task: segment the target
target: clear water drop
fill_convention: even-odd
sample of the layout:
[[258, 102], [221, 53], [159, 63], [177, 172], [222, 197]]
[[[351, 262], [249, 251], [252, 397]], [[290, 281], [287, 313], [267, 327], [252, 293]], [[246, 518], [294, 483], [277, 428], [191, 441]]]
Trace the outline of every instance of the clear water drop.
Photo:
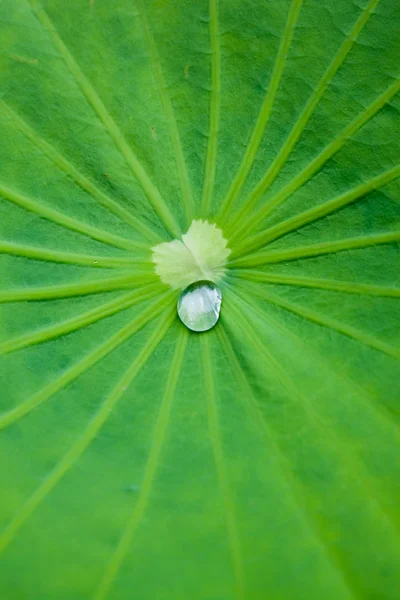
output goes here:
[[220, 289], [212, 281], [202, 280], [191, 284], [182, 292], [179, 298], [177, 308], [179, 317], [183, 324], [191, 330], [197, 332], [203, 332], [208, 330], [215, 326], [219, 318], [222, 300], [222, 295]]

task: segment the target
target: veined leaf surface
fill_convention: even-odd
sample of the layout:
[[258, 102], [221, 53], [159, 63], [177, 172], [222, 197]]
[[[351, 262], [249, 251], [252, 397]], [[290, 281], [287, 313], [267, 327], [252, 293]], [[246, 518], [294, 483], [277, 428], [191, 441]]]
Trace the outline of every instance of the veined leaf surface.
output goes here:
[[[0, 253], [1, 433], [0, 592], [3, 599], [229, 600], [398, 599], [400, 594], [399, 263], [400, 201], [400, 3], [396, 0], [115, 0], [0, 0]], [[155, 272], [150, 249], [185, 233], [194, 218], [218, 225], [232, 250], [221, 286], [223, 299], [220, 323], [208, 333], [197, 335], [185, 329], [176, 316], [177, 291], [164, 286]]]

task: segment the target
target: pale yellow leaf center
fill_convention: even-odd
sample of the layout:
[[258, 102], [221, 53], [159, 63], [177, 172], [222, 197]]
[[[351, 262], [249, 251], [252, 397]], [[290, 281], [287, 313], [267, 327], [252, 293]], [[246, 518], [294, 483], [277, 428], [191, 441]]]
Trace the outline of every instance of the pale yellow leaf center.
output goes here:
[[226, 270], [226, 264], [230, 251], [220, 229], [207, 221], [194, 220], [186, 233], [182, 235], [182, 239], [159, 244], [152, 248], [152, 257], [155, 269], [162, 282], [170, 286], [174, 289], [183, 289], [195, 281], [208, 280], [218, 283], [224, 275]]

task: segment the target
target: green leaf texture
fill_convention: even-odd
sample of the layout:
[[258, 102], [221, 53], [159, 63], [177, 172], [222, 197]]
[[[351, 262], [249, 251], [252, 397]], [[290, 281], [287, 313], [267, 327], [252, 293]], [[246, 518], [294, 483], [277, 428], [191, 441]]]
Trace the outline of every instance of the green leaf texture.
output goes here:
[[[393, 0], [0, 0], [0, 325], [1, 379], [0, 404], [0, 597], [5, 600], [355, 600], [398, 600], [400, 596], [400, 310], [400, 79], [400, 2]], [[177, 293], [164, 286], [154, 272], [150, 248], [185, 233], [193, 218], [207, 219], [221, 228], [231, 250], [219, 324], [207, 334], [195, 335], [184, 328], [176, 316]]]

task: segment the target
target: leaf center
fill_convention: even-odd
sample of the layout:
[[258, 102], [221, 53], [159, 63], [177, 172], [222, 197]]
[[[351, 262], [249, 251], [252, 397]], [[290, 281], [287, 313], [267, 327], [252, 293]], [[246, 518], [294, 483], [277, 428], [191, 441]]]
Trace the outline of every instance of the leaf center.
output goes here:
[[159, 244], [152, 248], [152, 259], [155, 266], [155, 270], [162, 282], [175, 289], [182, 289], [197, 281], [206, 279], [216, 283], [221, 280], [225, 273], [227, 259], [231, 251], [227, 246], [227, 240], [223, 237], [222, 232], [216, 225], [202, 220], [193, 220], [190, 227], [181, 239]]

